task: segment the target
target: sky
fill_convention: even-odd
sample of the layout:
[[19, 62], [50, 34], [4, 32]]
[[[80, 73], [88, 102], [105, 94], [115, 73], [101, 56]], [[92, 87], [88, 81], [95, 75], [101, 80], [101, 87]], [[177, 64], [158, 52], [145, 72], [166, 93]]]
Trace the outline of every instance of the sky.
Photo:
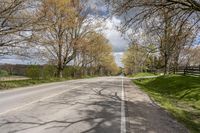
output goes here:
[[115, 17], [109, 19], [107, 19], [105, 23], [106, 23], [106, 30], [103, 31], [103, 33], [105, 36], [109, 41], [109, 42], [112, 46], [113, 50], [113, 54], [115, 58], [115, 60], [118, 66], [123, 67], [122, 61], [121, 61], [123, 54], [126, 50], [128, 47], [128, 40], [118, 31], [116, 27], [120, 24], [120, 20]]
[[[128, 41], [117, 29], [117, 26], [120, 26], [121, 20], [115, 16], [114, 16], [111, 18], [106, 19], [105, 24], [106, 26], [104, 31], [103, 32], [103, 33], [105, 36], [109, 41], [109, 42], [112, 46], [113, 50], [113, 54], [115, 58], [115, 60], [118, 66], [123, 67], [122, 61], [121, 61], [123, 54], [126, 50], [128, 47], [129, 42]], [[98, 0], [90, 0], [89, 5], [89, 6], [92, 12], [93, 11], [93, 7], [101, 16], [106, 17], [110, 14], [109, 9], [103, 2]]]

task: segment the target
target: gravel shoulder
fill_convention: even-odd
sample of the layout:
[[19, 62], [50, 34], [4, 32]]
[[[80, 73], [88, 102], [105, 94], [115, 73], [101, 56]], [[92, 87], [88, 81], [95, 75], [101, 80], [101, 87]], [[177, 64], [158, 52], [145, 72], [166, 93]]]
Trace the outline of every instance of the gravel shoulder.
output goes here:
[[143, 92], [135, 85], [128, 79], [124, 80], [124, 84], [126, 95], [127, 121], [127, 127], [128, 133], [188, 133], [188, 130], [182, 125], [172, 118], [168, 112], [161, 108], [157, 105], [150, 99], [148, 95]]

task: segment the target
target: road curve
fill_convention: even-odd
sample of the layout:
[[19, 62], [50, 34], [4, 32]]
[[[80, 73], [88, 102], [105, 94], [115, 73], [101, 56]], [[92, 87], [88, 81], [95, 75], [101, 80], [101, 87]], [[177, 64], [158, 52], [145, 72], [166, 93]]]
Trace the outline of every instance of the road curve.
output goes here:
[[[136, 86], [131, 83], [129, 79], [123, 79], [120, 77], [99, 77], [101, 78], [96, 78], [76, 80], [46, 84], [35, 86], [0, 92], [0, 133], [130, 133], [169, 133], [188, 133], [187, 129], [170, 117], [170, 115], [152, 103], [148, 96], [139, 90]], [[125, 90], [124, 94], [121, 90]]]

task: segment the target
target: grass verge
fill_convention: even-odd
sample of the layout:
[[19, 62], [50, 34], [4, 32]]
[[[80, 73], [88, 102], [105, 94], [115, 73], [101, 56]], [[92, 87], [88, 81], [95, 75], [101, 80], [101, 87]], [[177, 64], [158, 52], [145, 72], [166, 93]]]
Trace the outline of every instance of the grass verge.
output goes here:
[[4, 90], [16, 88], [23, 87], [31, 86], [32, 85], [36, 85], [44, 83], [58, 82], [74, 79], [89, 78], [95, 77], [93, 76], [84, 76], [86, 77], [76, 78], [59, 78], [43, 79], [35, 79], [19, 80], [4, 81], [0, 81], [0, 90]]
[[145, 72], [141, 73], [137, 73], [132, 75], [127, 76], [129, 77], [134, 78], [140, 77], [151, 76], [157, 76], [157, 74]]
[[189, 129], [191, 133], [200, 133], [200, 77], [184, 76], [172, 75], [170, 76], [162, 76], [157, 78], [151, 79], [135, 80], [134, 83], [136, 83], [143, 90], [149, 94], [152, 99], [162, 107], [169, 111], [173, 116], [177, 118], [178, 121], [182, 123]]

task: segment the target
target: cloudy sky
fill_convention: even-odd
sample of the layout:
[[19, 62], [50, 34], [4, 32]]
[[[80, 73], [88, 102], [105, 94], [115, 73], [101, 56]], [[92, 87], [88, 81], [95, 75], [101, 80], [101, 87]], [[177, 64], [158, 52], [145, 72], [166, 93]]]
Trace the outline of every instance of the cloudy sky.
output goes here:
[[109, 41], [113, 48], [113, 53], [115, 57], [116, 62], [119, 66], [123, 66], [122, 61], [121, 63], [121, 59], [123, 55], [124, 51], [126, 51], [126, 50], [128, 46], [128, 41], [118, 30], [117, 32], [116, 25], [117, 27], [120, 23], [120, 20], [115, 17], [114, 17], [110, 19], [107, 19], [105, 23], [106, 23], [106, 30], [104, 31], [103, 32], [105, 36]]

